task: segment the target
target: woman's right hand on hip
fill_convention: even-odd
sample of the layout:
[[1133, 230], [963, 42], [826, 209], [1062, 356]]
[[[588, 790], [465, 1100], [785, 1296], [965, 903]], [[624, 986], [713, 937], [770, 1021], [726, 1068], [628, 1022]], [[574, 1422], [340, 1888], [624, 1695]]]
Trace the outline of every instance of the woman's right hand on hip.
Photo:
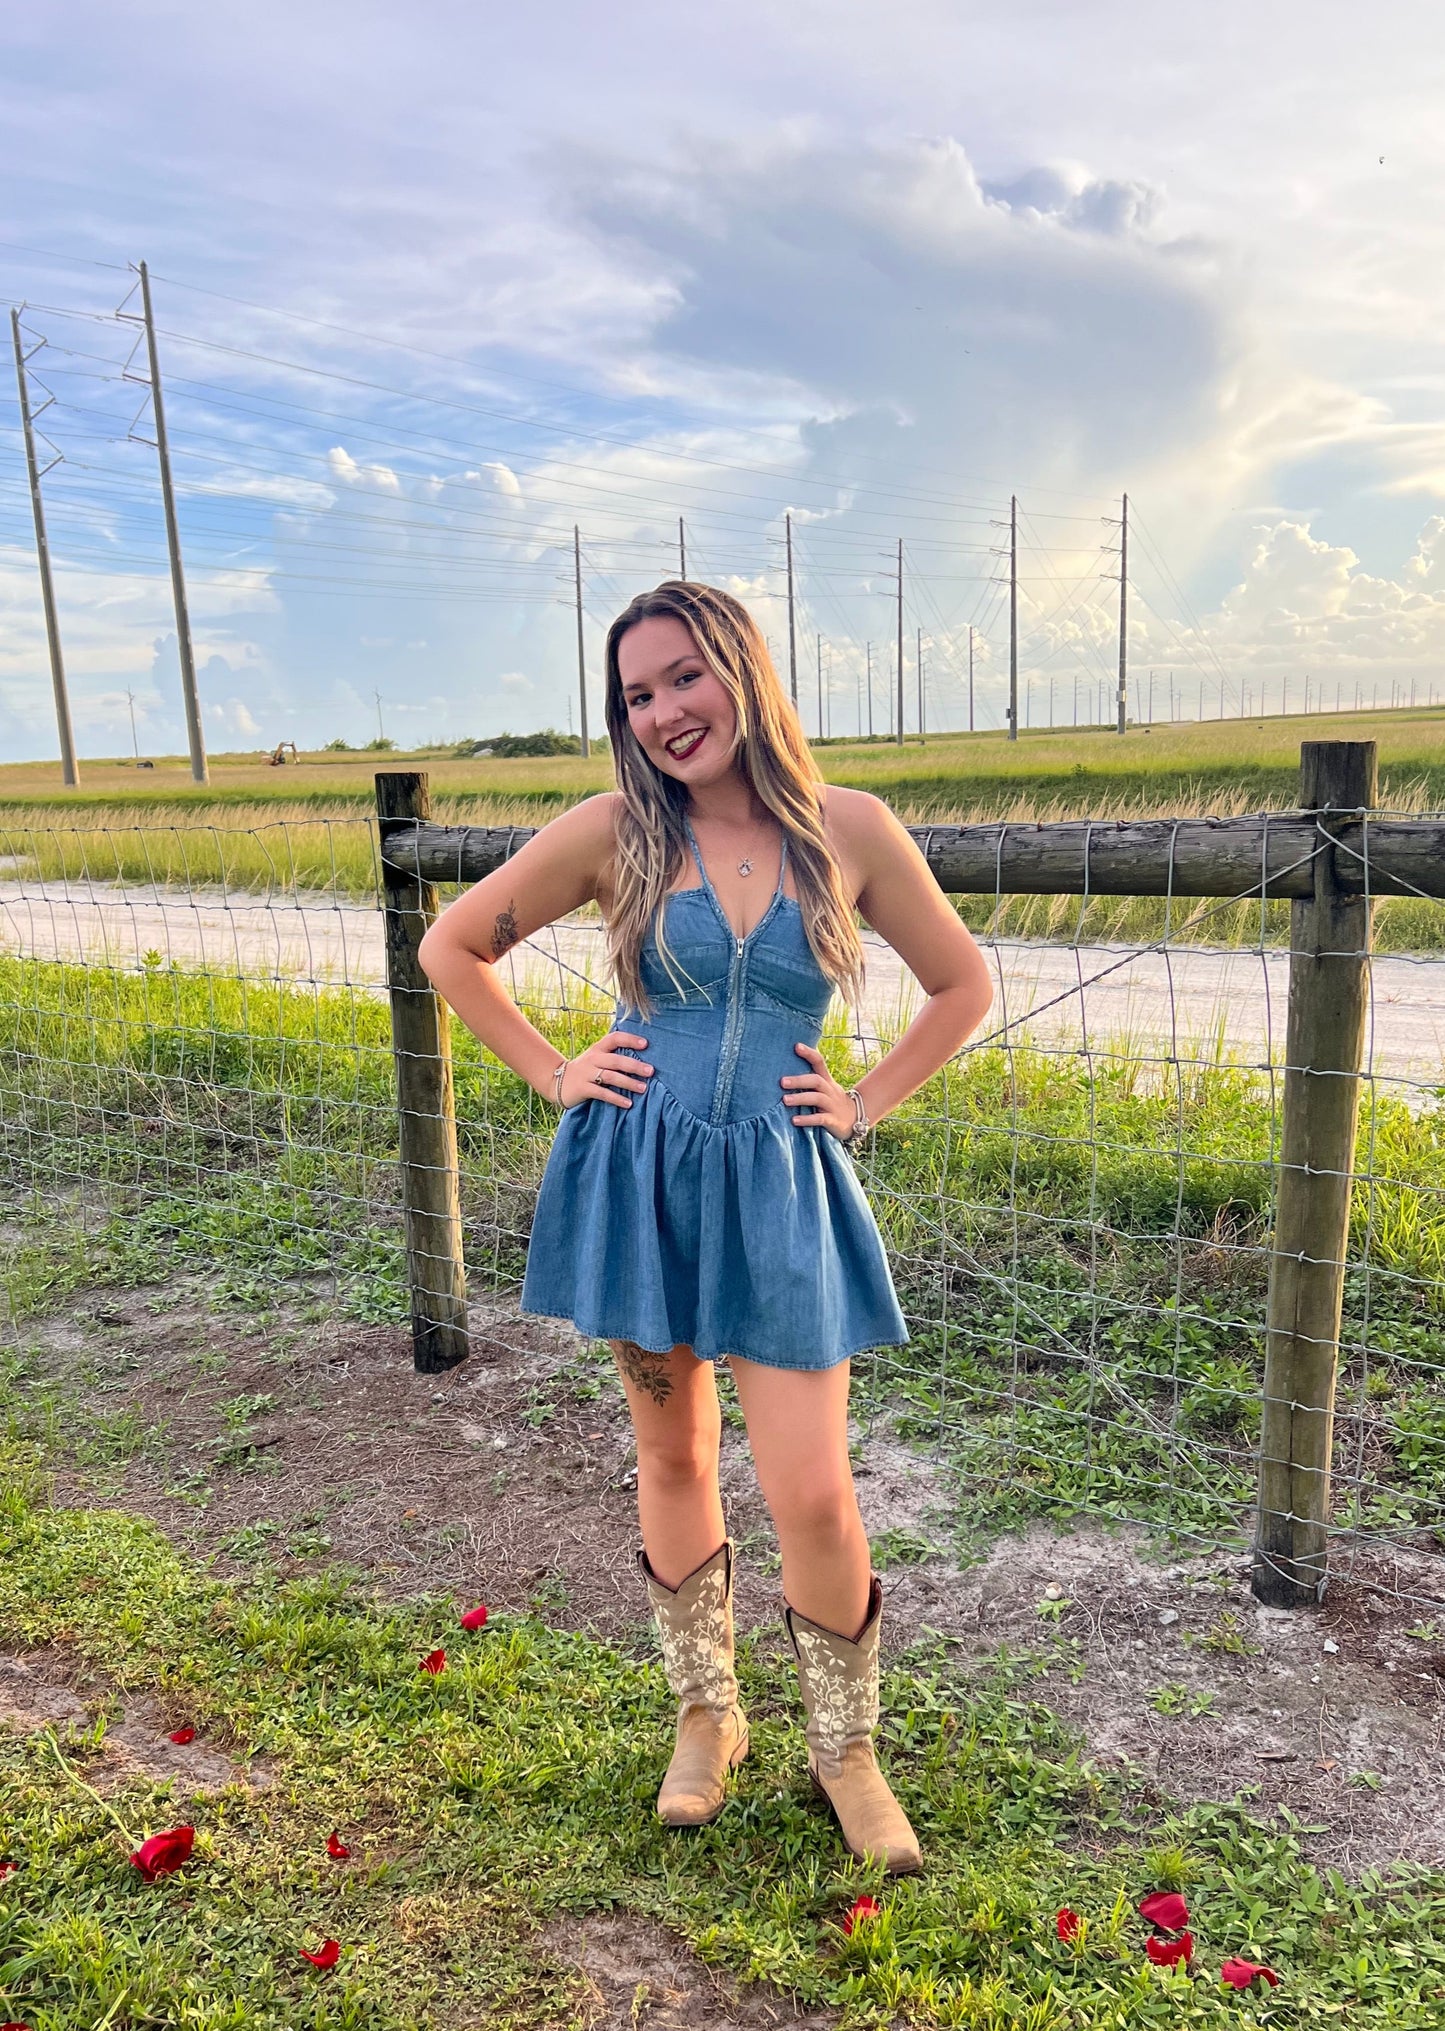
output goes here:
[[629, 1095], [644, 1092], [654, 1068], [635, 1058], [623, 1055], [624, 1050], [645, 1050], [646, 1038], [626, 1032], [610, 1032], [565, 1064], [557, 1090], [563, 1109], [597, 1099], [625, 1109], [633, 1105]]

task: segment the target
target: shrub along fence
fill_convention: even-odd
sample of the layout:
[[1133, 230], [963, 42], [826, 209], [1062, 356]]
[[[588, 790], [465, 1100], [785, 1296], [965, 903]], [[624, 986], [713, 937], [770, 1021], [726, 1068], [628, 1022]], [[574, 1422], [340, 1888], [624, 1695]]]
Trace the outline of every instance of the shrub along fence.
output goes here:
[[[1288, 898], [1292, 902], [1287, 1020], [1268, 1287], [1253, 1586], [1259, 1600], [1277, 1607], [1319, 1601], [1327, 1584], [1336, 1398], [1366, 1031], [1372, 907], [1380, 894], [1445, 898], [1445, 823], [1375, 816], [1376, 754], [1373, 742], [1305, 744], [1298, 812], [1225, 819], [918, 827], [916, 837], [941, 888], [949, 894], [1123, 894], [1186, 898]], [[388, 774], [377, 781], [416, 1364], [424, 1373], [445, 1369], [468, 1357], [458, 1158], [447, 1023], [416, 958], [420, 938], [436, 911], [437, 882], [470, 883], [493, 871], [532, 834], [526, 830], [438, 826], [429, 821], [425, 776]]]

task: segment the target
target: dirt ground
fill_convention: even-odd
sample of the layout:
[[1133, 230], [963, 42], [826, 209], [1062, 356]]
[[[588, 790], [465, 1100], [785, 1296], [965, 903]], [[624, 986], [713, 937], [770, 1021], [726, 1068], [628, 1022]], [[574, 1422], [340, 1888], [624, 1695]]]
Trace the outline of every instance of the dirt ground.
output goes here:
[[[472, 1361], [442, 1378], [416, 1377], [404, 1329], [353, 1326], [287, 1306], [248, 1319], [212, 1311], [176, 1290], [90, 1294], [22, 1331], [46, 1372], [78, 1397], [90, 1458], [60, 1478], [59, 1499], [115, 1501], [155, 1519], [179, 1545], [240, 1572], [256, 1561], [345, 1557], [395, 1596], [439, 1589], [627, 1641], [643, 1637], [643, 1595], [635, 1570], [635, 1464], [622, 1395], [571, 1330], [475, 1310]], [[1352, 1873], [1401, 1861], [1445, 1868], [1445, 1615], [1439, 1555], [1389, 1553], [1334, 1584], [1322, 1610], [1289, 1614], [1256, 1607], [1240, 1560], [1162, 1551], [1142, 1530], [1083, 1524], [1065, 1534], [1040, 1526], [998, 1541], [981, 1563], [960, 1567], [948, 1552], [942, 1481], [930, 1461], [879, 1430], [861, 1435], [858, 1489], [869, 1534], [903, 1533], [914, 1563], [886, 1567], [888, 1644], [897, 1650], [926, 1630], [943, 1636], [962, 1666], [986, 1670], [1002, 1648], [1052, 1660], [1022, 1688], [1083, 1735], [1095, 1764], [1134, 1767], [1174, 1798], [1228, 1800], [1247, 1790], [1261, 1815], [1287, 1807], [1312, 1858]], [[776, 1551], [739, 1432], [730, 1420], [724, 1431], [724, 1487], [739, 1554], [738, 1623], [781, 1639]], [[599, 1993], [605, 1993], [606, 1939], [593, 1929]], [[159, 1716], [126, 1716], [154, 1748]], [[0, 1674], [0, 1713], [17, 1682]], [[665, 2026], [662, 1973], [653, 2023]]]

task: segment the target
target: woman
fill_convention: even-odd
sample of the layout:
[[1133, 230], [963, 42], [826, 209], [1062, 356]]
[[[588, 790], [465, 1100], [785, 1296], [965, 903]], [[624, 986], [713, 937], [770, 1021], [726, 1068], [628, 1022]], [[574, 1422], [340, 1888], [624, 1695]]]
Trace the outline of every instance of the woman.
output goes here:
[[[720, 1419], [713, 1364], [728, 1360], [782, 1554], [785, 1617], [800, 1672], [813, 1780], [831, 1803], [849, 1849], [900, 1872], [921, 1866], [918, 1842], [875, 1761], [881, 1595], [851, 1482], [847, 1428], [850, 1356], [907, 1337], [876, 1226], [846, 1151], [956, 1053], [991, 1001], [985, 964], [902, 825], [871, 795], [824, 785], [753, 620], [727, 593], [679, 580], [635, 599], [609, 630], [605, 704], [618, 787], [561, 815], [442, 915], [421, 944], [422, 965], [475, 1035], [564, 1113], [537, 1202], [522, 1309], [568, 1320], [612, 1344], [636, 1431], [642, 1568], [680, 1714], [657, 1811], [672, 1826], [712, 1820], [749, 1742], [733, 1669], [732, 1560], [717, 1483]], [[616, 1028], [571, 1060], [562, 1056], [509, 999], [493, 965], [519, 941], [594, 899], [601, 908], [621, 1004]], [[835, 987], [856, 998], [864, 971], [855, 910], [902, 956], [928, 997], [909, 1029], [850, 1092], [832, 1077], [816, 1043]]]

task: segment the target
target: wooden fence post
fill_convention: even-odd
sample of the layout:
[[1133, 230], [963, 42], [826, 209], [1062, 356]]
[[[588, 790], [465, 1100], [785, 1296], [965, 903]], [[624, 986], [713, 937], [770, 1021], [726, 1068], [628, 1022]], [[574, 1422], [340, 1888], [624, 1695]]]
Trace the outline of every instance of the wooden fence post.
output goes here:
[[1358, 813], [1373, 805], [1376, 794], [1375, 742], [1310, 742], [1302, 746], [1300, 806], [1320, 814], [1321, 845], [1314, 862], [1314, 897], [1291, 904], [1291, 952], [1283, 1113], [1269, 1294], [1253, 1592], [1263, 1604], [1290, 1608], [1320, 1601], [1327, 1581], [1334, 1403], [1366, 1016], [1372, 901], [1342, 892], [1343, 854], [1327, 841], [1338, 829], [1331, 814]]
[[438, 909], [436, 885], [387, 860], [389, 838], [415, 841], [417, 826], [429, 817], [428, 779], [423, 772], [382, 772], [375, 777], [384, 901], [385, 947], [399, 1107], [399, 1142], [408, 1274], [416, 1372], [435, 1375], [462, 1363], [469, 1354], [454, 1097], [448, 1013], [420, 966], [417, 950]]

